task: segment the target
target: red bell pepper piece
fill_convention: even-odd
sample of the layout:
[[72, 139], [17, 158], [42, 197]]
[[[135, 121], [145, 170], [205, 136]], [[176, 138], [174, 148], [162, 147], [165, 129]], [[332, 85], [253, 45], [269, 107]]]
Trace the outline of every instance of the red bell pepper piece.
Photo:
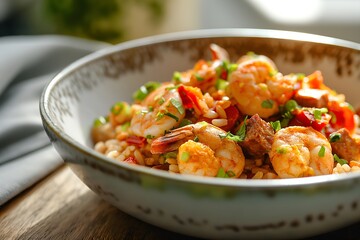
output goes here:
[[195, 108], [200, 111], [201, 111], [201, 108], [199, 102], [198, 97], [192, 90], [191, 92], [191, 87], [187, 87], [183, 85], [181, 85], [178, 87], [178, 91], [183, 103], [184, 108], [186, 109]]
[[146, 138], [132, 135], [126, 138], [126, 142], [131, 145], [134, 145], [141, 148], [142, 147], [144, 147], [146, 142]]
[[239, 118], [240, 117], [240, 113], [236, 107], [235, 106], [231, 106], [225, 109], [225, 114], [226, 112], [228, 122], [226, 126], [221, 127], [222, 129], [226, 131], [230, 131], [233, 127]]

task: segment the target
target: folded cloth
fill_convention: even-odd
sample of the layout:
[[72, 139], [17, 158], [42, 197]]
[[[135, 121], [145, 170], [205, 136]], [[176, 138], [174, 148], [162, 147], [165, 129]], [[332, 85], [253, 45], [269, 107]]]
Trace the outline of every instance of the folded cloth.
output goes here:
[[51, 145], [47, 136], [43, 129], [39, 109], [39, 99], [45, 85], [64, 67], [79, 58], [109, 45], [104, 43], [71, 37], [52, 35], [45, 35], [41, 36], [9, 36], [0, 38], [0, 138], [0, 206], [38, 181], [63, 163]]

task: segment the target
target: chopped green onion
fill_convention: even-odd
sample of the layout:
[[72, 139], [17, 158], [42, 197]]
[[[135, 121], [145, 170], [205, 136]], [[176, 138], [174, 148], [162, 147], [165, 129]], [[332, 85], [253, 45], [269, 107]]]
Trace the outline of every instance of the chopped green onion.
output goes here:
[[174, 98], [171, 98], [170, 101], [175, 108], [177, 109], [180, 114], [183, 114], [185, 111], [183, 106], [181, 102]]
[[314, 118], [317, 120], [321, 120], [321, 117], [323, 113], [327, 113], [328, 111], [328, 109], [326, 108], [321, 108], [319, 109], [314, 109], [313, 114], [314, 114]]
[[93, 123], [94, 128], [95, 127], [99, 127], [105, 124], [106, 122], [107, 124], [107, 119], [105, 117], [101, 116], [97, 118], [96, 118]]
[[229, 83], [228, 82], [228, 81], [221, 79], [217, 79], [215, 85], [216, 89], [219, 90], [225, 90]]
[[177, 154], [176, 152], [169, 152], [164, 154], [165, 159], [171, 158], [175, 158], [176, 160]]
[[263, 108], [270, 109], [273, 107], [274, 103], [274, 101], [270, 99], [266, 99], [268, 100], [264, 100], [261, 104], [262, 109]]
[[235, 176], [235, 173], [234, 172], [230, 170], [226, 172], [225, 171], [222, 167], [218, 170], [217, 176], [216, 174], [216, 177], [221, 178], [230, 178]]
[[184, 153], [183, 151], [180, 157], [180, 160], [186, 162], [189, 160], [190, 156], [189, 152], [184, 151]]
[[156, 137], [152, 135], [146, 135], [146, 139], [152, 139]]
[[303, 73], [297, 73], [295, 74], [298, 80], [301, 80], [305, 78], [307, 76]]
[[336, 132], [334, 132], [329, 135], [330, 141], [331, 142], [335, 142], [340, 140], [341, 138], [341, 134]]
[[115, 115], [118, 115], [122, 111], [124, 107], [124, 103], [122, 102], [118, 102], [116, 103], [112, 106], [110, 111]]
[[179, 120], [179, 118], [173, 114], [169, 112], [167, 112], [163, 114], [172, 118], [178, 122]]
[[235, 176], [235, 173], [232, 171], [230, 170], [225, 173], [229, 176], [227, 177], [231, 177], [230, 178]]
[[320, 157], [324, 157], [325, 155], [325, 150], [326, 150], [324, 146], [321, 146], [319, 151], [318, 152], [318, 156]]
[[299, 106], [295, 100], [290, 100], [285, 103], [285, 107], [286, 111], [289, 111], [290, 112], [298, 108], [299, 108]]
[[193, 141], [195, 142], [199, 142], [199, 140], [198, 136], [195, 136], [194, 140]]
[[286, 147], [277, 147], [276, 150], [277, 153], [281, 154], [285, 154], [287, 151]]
[[127, 130], [130, 126], [130, 122], [127, 122], [125, 123], [121, 125], [120, 125], [122, 133], [123, 132], [127, 131]]
[[164, 113], [158, 112], [156, 116], [156, 121], [157, 121], [163, 118], [164, 117]]
[[159, 87], [160, 87], [161, 84], [157, 82], [149, 82], [139, 88], [133, 95], [133, 98], [136, 100], [140, 101], [145, 99], [148, 95], [150, 93]]
[[182, 127], [193, 123], [188, 119], [185, 118], [180, 122], [179, 127]]
[[176, 83], [180, 83], [181, 81], [181, 73], [177, 71], [175, 72], [174, 73], [172, 78], [175, 82]]
[[279, 120], [278, 120], [274, 122], [270, 122], [270, 124], [275, 131], [276, 132], [280, 130], [281, 128], [281, 124]]
[[196, 73], [194, 75], [197, 81], [203, 81], [204, 79], [200, 74]]
[[158, 102], [160, 104], [158, 105], [162, 105], [165, 101], [165, 98], [163, 97], [161, 97]]
[[277, 70], [273, 70], [269, 72], [270, 77], [274, 77], [278, 72]]
[[224, 169], [221, 167], [218, 171], [217, 175], [216, 176], [216, 177], [221, 178], [226, 178], [227, 176], [227, 175]]
[[339, 158], [335, 153], [334, 156], [334, 160], [340, 164], [341, 165], [348, 164], [348, 161], [344, 159]]

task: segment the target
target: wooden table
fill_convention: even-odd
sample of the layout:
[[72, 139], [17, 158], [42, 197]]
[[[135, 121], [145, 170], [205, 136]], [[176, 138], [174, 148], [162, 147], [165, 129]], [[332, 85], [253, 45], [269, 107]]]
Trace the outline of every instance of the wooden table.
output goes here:
[[[130, 239], [152, 239], [156, 240], [169, 239], [195, 239], [161, 229], [148, 224], [134, 218], [122, 212], [104, 201], [85, 186], [72, 172], [67, 165], [61, 167], [41, 181], [4, 205], [0, 207], [0, 239], [50, 239], [54, 240], [59, 239]], [[360, 239], [360, 223], [358, 223], [343, 229], [310, 239]]]

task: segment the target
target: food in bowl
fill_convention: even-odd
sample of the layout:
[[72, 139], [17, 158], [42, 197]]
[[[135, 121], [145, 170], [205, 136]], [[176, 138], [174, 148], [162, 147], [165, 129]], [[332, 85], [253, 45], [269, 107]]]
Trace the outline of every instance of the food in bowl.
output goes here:
[[192, 68], [182, 72], [176, 71], [168, 82], [149, 82], [140, 87], [133, 95], [134, 102], [130, 103], [121, 101], [114, 104], [107, 115], [96, 119], [92, 128], [92, 138], [95, 150], [115, 160], [146, 166], [175, 173], [224, 178], [245, 179], [261, 179], [294, 178], [360, 171], [360, 139], [358, 135], [359, 117], [343, 95], [327, 86], [320, 70], [315, 69], [313, 73], [282, 73], [270, 58], [250, 52], [242, 56], [236, 62], [231, 62], [227, 50], [216, 44], [210, 44], [211, 60], [199, 59]]

